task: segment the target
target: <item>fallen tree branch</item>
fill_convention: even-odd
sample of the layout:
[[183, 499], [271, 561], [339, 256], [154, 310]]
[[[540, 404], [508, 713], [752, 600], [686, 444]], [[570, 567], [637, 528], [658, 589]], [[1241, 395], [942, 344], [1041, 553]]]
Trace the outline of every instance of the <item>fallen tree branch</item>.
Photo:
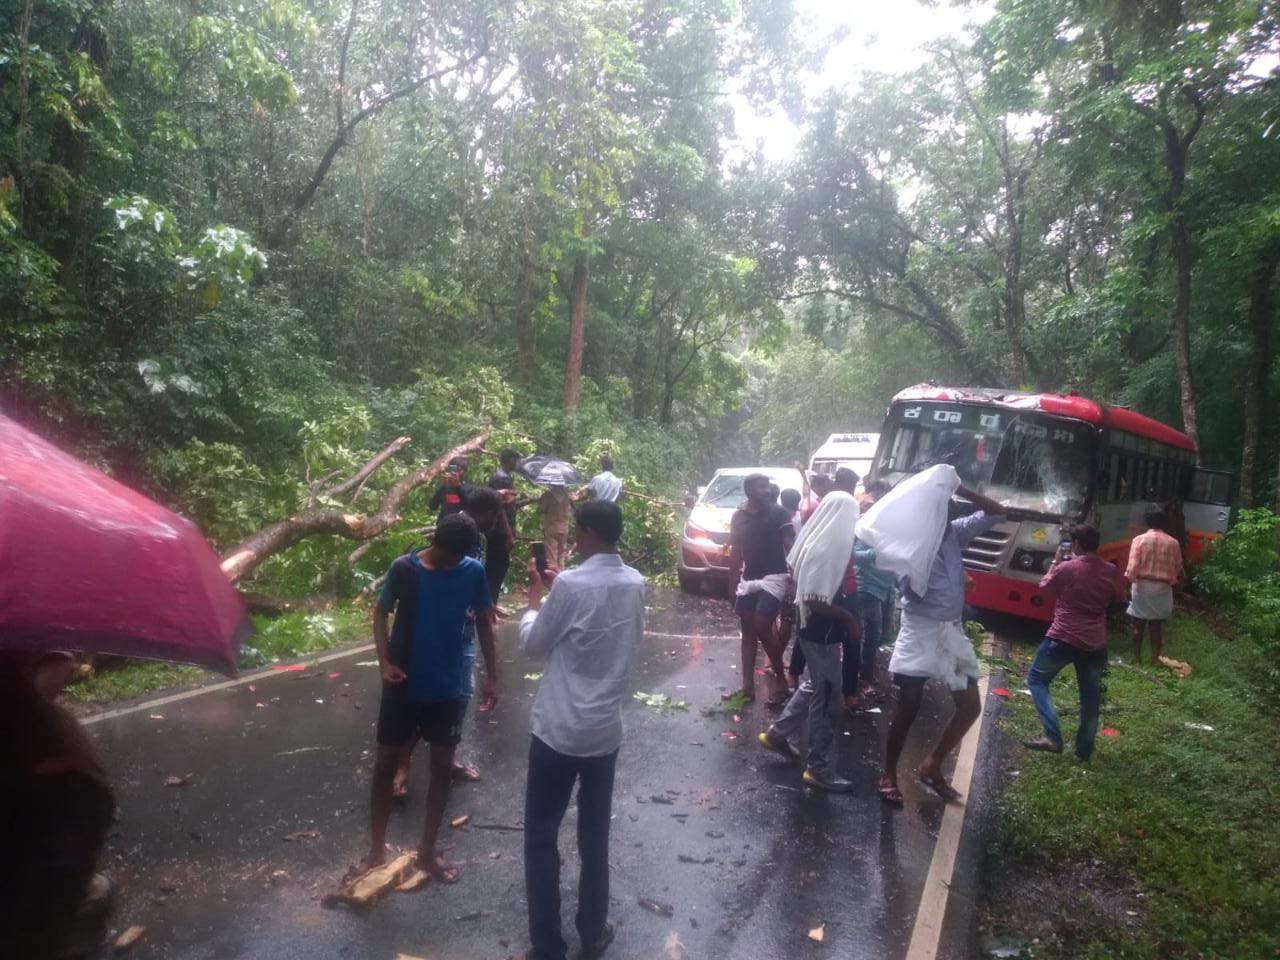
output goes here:
[[306, 538], [320, 534], [328, 534], [355, 540], [368, 540], [386, 531], [398, 520], [402, 505], [413, 490], [432, 481], [441, 474], [451, 460], [479, 449], [488, 438], [488, 431], [484, 431], [448, 451], [433, 461], [403, 476], [392, 485], [373, 514], [363, 517], [334, 508], [308, 508], [288, 518], [271, 524], [254, 533], [223, 556], [221, 567], [224, 574], [234, 583], [244, 578], [269, 557]]
[[411, 442], [411, 436], [401, 436], [389, 444], [381, 451], [371, 458], [354, 474], [346, 480], [334, 486], [320, 492], [319, 496], [334, 498], [339, 498], [357, 489], [384, 463]]
[[241, 598], [250, 612], [273, 617], [295, 612], [316, 613], [330, 609], [337, 605], [338, 601], [336, 597], [326, 596], [299, 599], [277, 598], [253, 592], [240, 592]]

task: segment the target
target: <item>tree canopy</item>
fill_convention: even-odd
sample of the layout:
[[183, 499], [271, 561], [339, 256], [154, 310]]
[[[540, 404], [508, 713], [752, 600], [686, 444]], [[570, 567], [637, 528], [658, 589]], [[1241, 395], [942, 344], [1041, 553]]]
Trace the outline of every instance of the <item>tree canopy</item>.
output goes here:
[[[1280, 47], [1276, 4], [1238, 0], [999, 0], [984, 23], [932, 47], [918, 68], [809, 96], [801, 78], [822, 61], [822, 25], [803, 22], [787, 0], [552, 0], [530, 5], [501, 0], [207, 0], [195, 5], [148, 0], [5, 0], [0, 26], [0, 405], [191, 515], [221, 547], [309, 504], [322, 476], [354, 468], [400, 435], [413, 438], [394, 454], [408, 468], [477, 433], [582, 458], [609, 448], [646, 488], [667, 493], [726, 458], [805, 456], [829, 429], [875, 427], [892, 392], [922, 379], [1078, 392], [1138, 409], [1194, 434], [1207, 464], [1239, 470], [1244, 501], [1269, 501], [1280, 455], [1275, 331], [1280, 237]], [[735, 100], [785, 109], [803, 125], [799, 149], [778, 164], [735, 140]], [[314, 588], [345, 549], [315, 546], [291, 586]]]

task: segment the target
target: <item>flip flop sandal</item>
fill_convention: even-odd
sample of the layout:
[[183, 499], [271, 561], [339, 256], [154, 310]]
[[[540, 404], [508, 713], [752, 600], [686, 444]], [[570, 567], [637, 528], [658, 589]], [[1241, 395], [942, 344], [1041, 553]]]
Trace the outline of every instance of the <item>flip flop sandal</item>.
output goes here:
[[944, 777], [939, 776], [935, 777], [922, 774], [918, 774], [919, 782], [946, 802], [957, 802], [962, 799], [962, 795], [952, 787]]
[[452, 782], [477, 782], [481, 780], [481, 775], [473, 768], [464, 764], [453, 765], [451, 769], [450, 778]]
[[899, 788], [895, 786], [877, 785], [877, 793], [882, 801], [892, 806], [900, 808], [904, 806], [904, 801], [903, 796]]

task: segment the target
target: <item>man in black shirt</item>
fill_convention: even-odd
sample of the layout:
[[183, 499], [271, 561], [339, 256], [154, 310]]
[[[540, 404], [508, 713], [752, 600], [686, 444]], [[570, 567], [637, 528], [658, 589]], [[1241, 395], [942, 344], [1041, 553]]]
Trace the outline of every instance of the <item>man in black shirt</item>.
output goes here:
[[763, 646], [773, 671], [774, 687], [771, 705], [785, 699], [787, 685], [776, 623], [788, 585], [787, 555], [794, 541], [794, 530], [790, 514], [771, 499], [769, 477], [754, 473], [746, 478], [743, 485], [746, 500], [733, 516], [730, 527], [730, 583], [735, 606], [740, 618], [742, 635], [742, 695], [749, 701], [755, 698], [754, 675], [757, 643]]
[[428, 504], [429, 508], [437, 511], [436, 521], [437, 525], [444, 517], [463, 512], [466, 496], [466, 489], [469, 485], [465, 483], [465, 476], [469, 463], [465, 457], [457, 457], [450, 461], [447, 467], [440, 486], [433, 494]]
[[[510, 556], [514, 538], [510, 535], [504, 536], [499, 528], [489, 537], [485, 563], [491, 596], [496, 604], [510, 564]], [[513, 474], [521, 456], [517, 451], [509, 447], [500, 452], [498, 466], [489, 478], [488, 486], [494, 490], [511, 492], [502, 496], [514, 499], [515, 484]], [[511, 532], [515, 530], [518, 508], [508, 499], [503, 509]]]

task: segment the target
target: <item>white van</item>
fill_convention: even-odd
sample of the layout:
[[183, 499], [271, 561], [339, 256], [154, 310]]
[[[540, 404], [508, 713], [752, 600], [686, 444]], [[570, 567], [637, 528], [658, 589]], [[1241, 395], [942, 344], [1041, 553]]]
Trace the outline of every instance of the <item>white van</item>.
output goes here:
[[854, 470], [862, 481], [870, 473], [879, 439], [879, 433], [850, 433], [832, 433], [826, 441], [812, 456], [809, 467], [811, 472], [832, 475], [842, 466], [846, 466]]

